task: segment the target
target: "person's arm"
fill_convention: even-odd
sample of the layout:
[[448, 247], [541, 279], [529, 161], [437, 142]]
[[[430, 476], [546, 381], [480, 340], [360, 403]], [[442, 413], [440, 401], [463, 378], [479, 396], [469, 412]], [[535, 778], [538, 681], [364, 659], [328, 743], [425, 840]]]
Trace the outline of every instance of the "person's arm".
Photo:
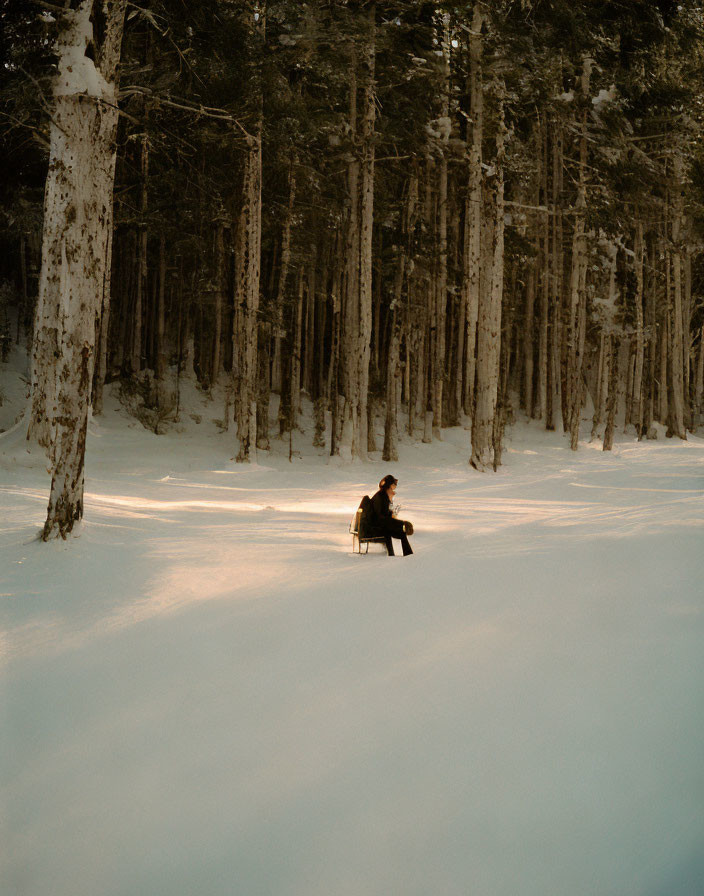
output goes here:
[[377, 519], [382, 520], [391, 517], [390, 506], [390, 502], [387, 495], [383, 491], [379, 491], [373, 496], [372, 503], [375, 515]]

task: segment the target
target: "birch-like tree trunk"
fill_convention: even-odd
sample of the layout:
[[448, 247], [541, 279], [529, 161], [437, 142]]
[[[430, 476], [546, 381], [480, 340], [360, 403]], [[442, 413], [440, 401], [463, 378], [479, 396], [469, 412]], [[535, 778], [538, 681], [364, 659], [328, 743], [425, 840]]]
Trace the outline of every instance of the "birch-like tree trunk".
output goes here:
[[503, 107], [503, 88], [499, 96], [499, 119], [496, 143], [495, 173], [490, 182], [491, 199], [486, 205], [493, 211], [493, 224], [491, 233], [486, 239], [487, 251], [486, 287], [481, 291], [477, 338], [476, 406], [472, 429], [472, 452], [470, 462], [476, 470], [485, 471], [493, 465], [493, 438], [499, 379], [504, 256], [504, 161], [506, 130]]
[[[115, 93], [126, 3], [122, 0], [84, 0], [61, 12], [61, 28], [56, 50], [58, 70], [53, 92], [53, 112], [50, 134], [50, 160], [45, 192], [42, 261], [32, 360], [32, 404], [28, 435], [48, 449], [52, 480], [47, 516], [42, 535], [44, 540], [58, 533], [65, 537], [83, 515], [85, 439], [91, 398], [96, 330], [102, 307], [107, 305], [109, 246], [112, 236], [112, 209], [118, 112]], [[94, 20], [100, 24], [99, 40], [93, 36]]]

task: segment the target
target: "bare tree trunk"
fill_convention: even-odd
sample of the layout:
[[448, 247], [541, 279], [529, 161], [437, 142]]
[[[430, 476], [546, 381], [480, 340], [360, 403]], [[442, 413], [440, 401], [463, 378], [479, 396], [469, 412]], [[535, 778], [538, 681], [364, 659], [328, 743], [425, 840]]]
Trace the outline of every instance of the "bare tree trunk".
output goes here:
[[313, 375], [313, 360], [315, 349], [315, 315], [317, 299], [316, 277], [317, 255], [317, 247], [313, 247], [313, 255], [309, 263], [308, 282], [306, 294], [305, 321], [305, 343], [303, 357], [302, 386], [311, 398], [314, 394]]
[[249, 138], [245, 168], [242, 205], [238, 230], [238, 280], [236, 284], [236, 312], [233, 340], [237, 347], [238, 373], [236, 388], [240, 391], [237, 397], [238, 414], [237, 418], [239, 447], [237, 462], [249, 462], [252, 454], [256, 455], [257, 349], [257, 315], [259, 299], [261, 241], [261, 135], [259, 131]]
[[214, 385], [217, 381], [220, 373], [221, 359], [222, 327], [222, 316], [224, 301], [225, 279], [224, 273], [225, 267], [224, 223], [220, 221], [216, 224], [215, 239], [215, 286], [214, 297], [215, 301], [214, 316], [214, 327], [211, 380]]
[[[542, 215], [539, 240], [540, 250], [539, 254], [540, 286], [538, 357], [538, 386], [536, 416], [546, 422], [546, 427], [550, 429], [548, 402], [549, 370], [549, 227], [548, 211]], [[543, 121], [539, 123], [540, 144], [541, 200], [547, 207], [548, 185], [548, 148], [547, 123]]]
[[155, 372], [157, 395], [157, 401], [159, 408], [164, 408], [166, 400], [165, 392], [166, 356], [165, 333], [165, 294], [166, 272], [166, 257], [165, 236], [161, 234], [159, 248], [159, 273], [156, 314], [156, 340], [155, 353], [156, 357]]
[[[65, 537], [83, 515], [85, 441], [91, 396], [97, 319], [108, 301], [104, 293], [109, 286], [107, 245], [112, 236], [112, 214], [117, 116], [115, 89], [126, 3], [122, 0], [106, 0], [100, 6], [92, 0], [83, 0], [76, 9], [66, 8], [61, 14], [61, 28], [56, 50], [58, 69], [53, 95], [53, 114], [50, 131], [50, 162], [45, 191], [42, 262], [33, 351], [32, 404], [28, 433], [48, 449], [52, 479], [48, 510], [42, 536], [46, 540], [57, 533]], [[93, 17], [100, 25], [100, 44], [93, 36]]]
[[[148, 205], [149, 139], [146, 133], [142, 136], [141, 149], [140, 223], [137, 252], [137, 267], [131, 362], [131, 371], [136, 375], [141, 371], [144, 352], [143, 318], [146, 295], [148, 272], [148, 230], [146, 217]], [[145, 124], [148, 119], [148, 109], [145, 113]]]
[[353, 51], [353, 60], [350, 75], [350, 102], [349, 119], [351, 147], [347, 177], [349, 201], [345, 247], [345, 268], [341, 336], [341, 356], [344, 401], [338, 401], [339, 431], [338, 452], [343, 459], [350, 460], [357, 455], [359, 407], [359, 350], [360, 346], [359, 271], [360, 244], [359, 203], [359, 186], [360, 164], [356, 151], [357, 117], [356, 55]]
[[613, 332], [608, 335], [608, 355], [609, 383], [606, 413], [606, 424], [603, 443], [603, 450], [608, 451], [612, 449], [615, 424], [615, 415], [618, 404], [619, 390], [619, 344], [616, 336]]
[[523, 388], [523, 406], [528, 416], [533, 417], [533, 384], [534, 352], [533, 339], [535, 292], [536, 275], [534, 262], [530, 264], [527, 274], [526, 289], [526, 299], [523, 342], [523, 357], [524, 365]]
[[634, 241], [634, 259], [636, 282], [635, 300], [636, 322], [635, 345], [635, 356], [631, 408], [631, 420], [635, 424], [637, 435], [641, 438], [643, 423], [643, 396], [642, 392], [644, 357], [644, 314], [643, 307], [644, 285], [644, 252], [643, 225], [641, 220], [637, 220]]
[[292, 156], [289, 173], [289, 195], [287, 209], [283, 225], [281, 247], [281, 260], [275, 310], [274, 345], [271, 380], [273, 392], [280, 392], [282, 388], [282, 370], [281, 345], [284, 334], [283, 325], [283, 312], [287, 291], [287, 283], [291, 259], [291, 231], [297, 184], [296, 175], [297, 160], [295, 154]]
[[683, 161], [681, 152], [677, 152], [675, 157], [674, 172], [676, 200], [674, 204], [672, 224], [672, 242], [674, 247], [671, 254], [672, 284], [669, 312], [671, 325], [670, 332], [670, 380], [672, 400], [670, 411], [670, 426], [674, 434], [686, 440], [685, 415], [683, 305], [682, 248], [681, 244], [683, 209], [682, 190], [683, 170]]
[[372, 297], [374, 177], [375, 152], [374, 139], [376, 112], [375, 88], [376, 20], [376, 4], [371, 2], [368, 12], [368, 31], [363, 63], [364, 77], [364, 104], [361, 133], [362, 147], [360, 211], [361, 226], [360, 241], [359, 317], [360, 323], [359, 342], [359, 391], [357, 456], [365, 459], [370, 446], [367, 404], [369, 396], [369, 378], [372, 326]]
[[105, 226], [106, 243], [105, 248], [105, 263], [103, 277], [103, 288], [101, 294], [101, 306], [98, 329], [98, 349], [97, 364], [93, 378], [93, 396], [92, 401], [94, 414], [101, 414], [103, 410], [104, 387], [107, 375], [108, 343], [110, 320], [111, 278], [113, 242], [113, 203], [111, 202], [106, 214], [109, 218]]
[[[561, 203], [564, 164], [563, 155], [563, 131], [560, 115], [556, 112], [553, 122], [553, 153], [552, 192], [551, 200], [552, 212], [551, 220], [552, 226], [551, 289], [551, 319], [552, 317], [550, 355], [551, 359], [552, 405], [560, 408], [564, 431], [566, 402], [562, 382], [562, 349], [564, 340], [563, 313], [563, 221]], [[586, 156], [586, 138], [584, 151]]]
[[386, 461], [398, 461], [398, 409], [401, 380], [400, 353], [400, 309], [405, 271], [405, 255], [402, 249], [398, 262], [394, 285], [393, 297], [390, 310], [391, 318], [389, 347], [386, 374], [386, 413], [384, 445], [382, 459]]
[[482, 81], [482, 55], [483, 45], [481, 33], [484, 19], [479, 3], [475, 3], [469, 41], [470, 61], [469, 83], [471, 123], [471, 144], [469, 150], [469, 182], [465, 213], [463, 289], [467, 310], [467, 323], [463, 403], [465, 415], [473, 419], [475, 395], [477, 326], [481, 288], [482, 201], [483, 88]]
[[447, 275], [448, 255], [448, 151], [451, 123], [449, 107], [450, 97], [450, 13], [443, 13], [441, 43], [443, 59], [443, 71], [441, 104], [443, 143], [443, 151], [440, 161], [438, 191], [438, 274], [436, 284], [436, 306], [435, 313], [436, 327], [435, 350], [433, 362], [434, 397], [434, 433], [436, 438], [440, 439], [443, 422], [443, 406], [446, 354]]
[[291, 405], [290, 430], [298, 427], [298, 419], [301, 412], [301, 399], [302, 347], [303, 319], [305, 278], [303, 268], [299, 268], [297, 296], [294, 314], [294, 326], [291, 361]]
[[[331, 326], [331, 340], [330, 361], [328, 372], [327, 392], [330, 404], [331, 424], [330, 455], [339, 454], [339, 428], [340, 418], [338, 411], [340, 403], [340, 349], [341, 327], [341, 296], [342, 278], [340, 265], [334, 264], [330, 298], [332, 315]], [[337, 259], [339, 254], [340, 238], [340, 229], [336, 231], [333, 253], [333, 259]]]
[[660, 346], [659, 369], [658, 400], [658, 414], [659, 422], [664, 423], [667, 421], [669, 404], [668, 395], [668, 384], [669, 380], [668, 361], [669, 323], [669, 317], [666, 311], [660, 322], [659, 330]]
[[493, 437], [499, 380], [504, 254], [504, 151], [506, 131], [504, 120], [502, 91], [499, 97], [499, 121], [496, 143], [495, 175], [490, 185], [492, 199], [488, 205], [492, 210], [494, 218], [492, 232], [485, 242], [487, 248], [486, 261], [486, 288], [482, 289], [479, 312], [477, 343], [477, 373], [475, 414], [472, 429], [472, 453], [470, 463], [476, 470], [483, 471], [493, 464]]
[[596, 394], [594, 404], [594, 411], [591, 435], [592, 440], [597, 437], [598, 428], [601, 423], [603, 418], [604, 398], [608, 391], [609, 374], [608, 365], [608, 349], [607, 338], [603, 329], [600, 335], [600, 341], [597, 376], [596, 383]]
[[699, 347], [697, 361], [694, 391], [694, 401], [695, 425], [701, 423], [702, 414], [704, 414], [704, 406], [703, 402], [704, 396], [704, 325], [702, 325], [699, 335]]

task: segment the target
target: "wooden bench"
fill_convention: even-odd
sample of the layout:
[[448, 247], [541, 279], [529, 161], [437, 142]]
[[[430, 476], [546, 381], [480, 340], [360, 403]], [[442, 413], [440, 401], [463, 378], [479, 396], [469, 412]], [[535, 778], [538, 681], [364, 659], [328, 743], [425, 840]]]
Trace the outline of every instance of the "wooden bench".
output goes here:
[[[368, 554], [368, 548], [370, 543], [380, 543], [385, 544], [385, 538], [382, 536], [375, 536], [367, 537], [362, 533], [361, 538], [359, 532], [361, 516], [363, 512], [360, 507], [356, 512], [350, 524], [349, 531], [352, 536], [352, 551], [361, 554], [363, 553]], [[365, 552], [361, 551], [361, 544], [365, 544]]]

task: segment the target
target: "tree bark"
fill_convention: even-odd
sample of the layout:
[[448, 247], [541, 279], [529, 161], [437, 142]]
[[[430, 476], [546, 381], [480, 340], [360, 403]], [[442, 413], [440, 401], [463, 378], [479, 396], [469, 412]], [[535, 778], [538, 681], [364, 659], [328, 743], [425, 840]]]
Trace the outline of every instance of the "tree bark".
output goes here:
[[469, 82], [471, 125], [471, 143], [469, 148], [468, 171], [469, 181], [465, 212], [463, 290], [463, 297], [467, 310], [466, 340], [463, 403], [465, 415], [471, 420], [474, 414], [477, 328], [481, 287], [482, 202], [482, 174], [483, 110], [482, 59], [483, 43], [481, 35], [484, 19], [479, 3], [475, 3], [469, 42], [470, 63]]
[[499, 97], [499, 120], [496, 144], [495, 175], [490, 183], [491, 197], [488, 206], [493, 212], [493, 227], [485, 242], [487, 247], [486, 287], [482, 289], [479, 312], [477, 342], [477, 363], [476, 404], [472, 430], [472, 452], [470, 463], [477, 470], [484, 471], [493, 465], [493, 437], [497, 404], [501, 339], [501, 322], [504, 264], [504, 151], [506, 132], [503, 109], [503, 90]]
[[[67, 8], [61, 13], [62, 27], [56, 49], [58, 72], [53, 93], [53, 114], [50, 132], [50, 160], [45, 192], [42, 263], [33, 352], [32, 405], [28, 433], [48, 449], [52, 480], [47, 516], [42, 535], [44, 541], [57, 533], [65, 537], [83, 515], [85, 443], [93, 377], [96, 327], [109, 287], [107, 246], [112, 237], [112, 211], [117, 120], [115, 89], [126, 3], [122, 0], [106, 0], [100, 7], [91, 0], [85, 0], [74, 9]], [[93, 34], [92, 14], [101, 20], [101, 41], [97, 44]]]
[[369, 377], [371, 350], [372, 320], [373, 221], [375, 148], [374, 137], [376, 114], [375, 86], [376, 30], [376, 4], [371, 2], [368, 12], [367, 36], [363, 61], [364, 81], [364, 103], [361, 133], [362, 147], [360, 213], [361, 230], [360, 234], [359, 281], [359, 372], [358, 376], [359, 388], [357, 456], [365, 459], [370, 446], [367, 403], [369, 399]]

